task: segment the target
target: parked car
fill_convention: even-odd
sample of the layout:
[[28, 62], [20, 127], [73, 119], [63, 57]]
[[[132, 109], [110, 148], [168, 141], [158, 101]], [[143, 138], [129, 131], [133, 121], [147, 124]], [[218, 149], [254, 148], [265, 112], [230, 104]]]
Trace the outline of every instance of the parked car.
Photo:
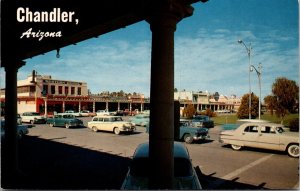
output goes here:
[[214, 121], [210, 119], [210, 117], [209, 116], [201, 115], [197, 115], [193, 117], [192, 122], [193, 123], [198, 127], [200, 127], [213, 128], [214, 126]]
[[[32, 125], [22, 125], [18, 124], [17, 127], [17, 135], [18, 139], [20, 139], [25, 135], [29, 133], [29, 129], [28, 131], [29, 126], [31, 127]], [[5, 137], [5, 127], [4, 129], [5, 124], [5, 120], [1, 120], [1, 139], [4, 139]]]
[[83, 110], [81, 111], [80, 112], [81, 116], [84, 117], [92, 117], [96, 115], [95, 113], [91, 112], [88, 110]]
[[96, 113], [97, 116], [109, 116], [110, 114], [111, 113], [107, 110], [98, 110]]
[[89, 128], [95, 132], [96, 132], [99, 130], [104, 131], [108, 131], [116, 133], [114, 134], [119, 134], [122, 132], [132, 132], [136, 129], [135, 128], [130, 122], [123, 121], [122, 117], [118, 116], [96, 116], [92, 118], [92, 121], [89, 121], [88, 124], [88, 128]]
[[41, 114], [37, 112], [25, 112], [21, 115], [22, 121], [22, 122], [27, 123], [29, 123], [34, 124], [39, 123], [43, 124], [46, 123], [46, 119], [43, 115], [42, 117]]
[[66, 128], [74, 127], [83, 126], [83, 121], [79, 119], [77, 119], [74, 115], [70, 114], [57, 114], [52, 117], [54, 118], [48, 118], [47, 123], [51, 127], [58, 126], [62, 126]]
[[294, 157], [299, 157], [299, 134], [296, 132], [289, 132], [285, 131], [283, 125], [269, 122], [270, 123], [262, 122], [248, 122], [242, 124], [234, 130], [224, 130], [220, 132], [220, 136], [219, 141], [224, 144], [230, 144], [233, 150], [239, 150], [243, 147], [250, 147], [267, 149], [274, 150], [282, 151], [286, 151], [289, 156]]
[[264, 123], [269, 122], [271, 121], [256, 119], [240, 119], [235, 122], [237, 123], [227, 124], [223, 124], [222, 127], [223, 130], [233, 130], [240, 126], [241, 124], [249, 122], [261, 122], [259, 123], [266, 122]]
[[[187, 143], [190, 144], [196, 141], [209, 139], [210, 137], [208, 128], [202, 127], [201, 128], [199, 127], [192, 126], [192, 124], [190, 121], [186, 120], [181, 120], [179, 130], [180, 130], [178, 139]], [[147, 124], [146, 129], [146, 133], [149, 133], [149, 127]]]
[[17, 124], [20, 125], [22, 124], [22, 119], [20, 114], [17, 114]]
[[[147, 142], [139, 145], [136, 149], [133, 156], [132, 161], [126, 176], [122, 184], [121, 189], [124, 190], [145, 190], [149, 189], [149, 176], [151, 168], [149, 157], [149, 143]], [[199, 181], [196, 173], [191, 161], [189, 153], [187, 148], [183, 144], [178, 142], [174, 142], [174, 190], [194, 190], [203, 189]]]
[[195, 141], [201, 140], [205, 140], [209, 138], [210, 138], [208, 128], [202, 127], [203, 128], [195, 127], [191, 126], [191, 123], [182, 121], [180, 123], [180, 130], [179, 139], [184, 141], [189, 144], [193, 143]]
[[133, 125], [144, 126], [144, 127], [149, 126], [150, 116], [146, 114], [137, 114], [139, 115], [135, 115], [134, 117], [129, 118], [129, 120]]
[[75, 116], [76, 117], [82, 117], [82, 116], [81, 112], [77, 112], [73, 110], [68, 110], [63, 113], [65, 114], [70, 114]]

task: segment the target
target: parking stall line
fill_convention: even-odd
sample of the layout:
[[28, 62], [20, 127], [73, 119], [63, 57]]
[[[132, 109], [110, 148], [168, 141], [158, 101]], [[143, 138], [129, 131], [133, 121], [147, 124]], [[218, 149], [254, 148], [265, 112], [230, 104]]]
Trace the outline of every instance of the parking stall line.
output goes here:
[[230, 180], [240, 174], [257, 165], [271, 158], [274, 154], [272, 154], [261, 158], [247, 165], [232, 172], [222, 177], [218, 180], [210, 183], [207, 189], [213, 189], [217, 188], [222, 184], [228, 180]]

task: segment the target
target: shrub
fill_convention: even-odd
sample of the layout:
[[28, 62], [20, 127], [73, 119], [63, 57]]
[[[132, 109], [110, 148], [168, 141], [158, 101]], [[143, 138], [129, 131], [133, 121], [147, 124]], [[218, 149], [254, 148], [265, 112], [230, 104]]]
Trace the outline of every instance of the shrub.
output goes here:
[[299, 118], [295, 118], [297, 119], [294, 119], [289, 122], [289, 127], [291, 132], [292, 131], [299, 132]]

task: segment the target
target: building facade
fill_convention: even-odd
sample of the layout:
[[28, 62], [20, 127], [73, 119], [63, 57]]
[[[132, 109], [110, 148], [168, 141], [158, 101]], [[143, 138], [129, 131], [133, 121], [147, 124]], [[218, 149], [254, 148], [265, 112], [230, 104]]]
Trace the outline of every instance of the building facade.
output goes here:
[[[136, 94], [131, 96], [115, 97], [110, 97], [98, 95], [92, 95], [88, 93], [87, 83], [83, 82], [64, 80], [54, 79], [48, 75], [44, 76], [36, 75], [34, 71], [31, 76], [30, 74], [25, 80], [19, 80], [17, 83], [17, 101], [18, 113], [29, 112], [38, 112], [46, 116], [51, 115], [55, 112], [59, 113], [68, 110], [80, 111], [84, 110], [88, 110], [95, 113], [98, 110], [104, 110], [104, 109], [112, 111], [129, 109], [127, 110], [137, 110], [142, 111], [145, 109], [149, 109], [149, 99], [145, 99], [144, 94]], [[1, 114], [5, 113], [4, 109], [5, 97], [5, 89], [1, 89]]]
[[229, 97], [223, 95], [219, 95], [217, 92], [213, 94], [211, 94], [207, 91], [202, 92], [202, 91], [197, 92], [189, 91], [183, 91], [179, 92], [175, 92], [174, 95], [174, 100], [178, 100], [180, 102], [181, 110], [188, 104], [193, 104], [197, 112], [199, 112], [208, 109], [208, 108], [215, 112], [220, 113], [227, 113], [236, 112], [238, 109], [240, 105], [241, 101], [241, 99], [236, 97], [237, 96], [233, 95]]

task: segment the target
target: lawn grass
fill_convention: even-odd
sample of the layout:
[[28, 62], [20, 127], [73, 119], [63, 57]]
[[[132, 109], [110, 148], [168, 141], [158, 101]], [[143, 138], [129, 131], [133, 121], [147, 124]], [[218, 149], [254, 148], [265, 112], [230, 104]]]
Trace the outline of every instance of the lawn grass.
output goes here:
[[[238, 119], [236, 115], [237, 114], [229, 114], [227, 115], [221, 115], [214, 117], [212, 117], [213, 122], [214, 120], [215, 125], [232, 124], [236, 123], [236, 122]], [[281, 121], [282, 120], [275, 115], [272, 115], [268, 113], [264, 113], [266, 114], [261, 115], [261, 119], [263, 120], [267, 120], [276, 123], [280, 123]], [[299, 118], [299, 114], [288, 114], [290, 115], [286, 115], [284, 119], [284, 125], [287, 126], [288, 126], [290, 121], [296, 118]]]

